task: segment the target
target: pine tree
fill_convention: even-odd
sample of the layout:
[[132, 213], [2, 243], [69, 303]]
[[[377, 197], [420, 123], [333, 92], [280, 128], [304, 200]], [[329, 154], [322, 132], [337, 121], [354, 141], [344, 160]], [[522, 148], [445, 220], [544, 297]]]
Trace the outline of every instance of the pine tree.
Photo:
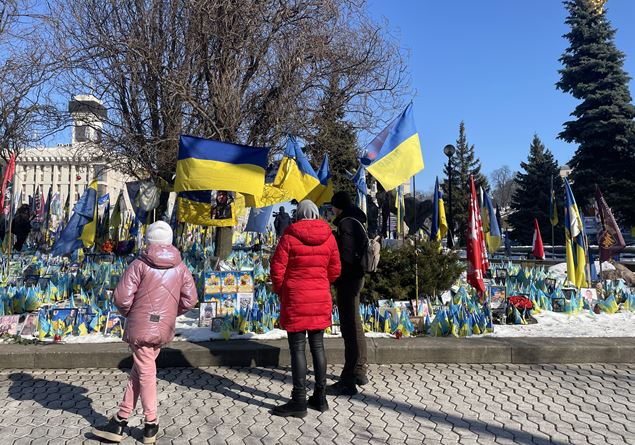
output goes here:
[[604, 0], [567, 0], [563, 2], [569, 13], [566, 22], [572, 30], [565, 35], [570, 44], [560, 59], [563, 67], [559, 72], [562, 76], [556, 87], [582, 101], [571, 114], [576, 118], [564, 124], [564, 129], [558, 136], [566, 141], [577, 143], [578, 147], [569, 165], [572, 169], [571, 179], [575, 182], [574, 191], [578, 205], [582, 210], [592, 201], [596, 183], [600, 186], [607, 200], [621, 221], [630, 225], [635, 225], [635, 126], [635, 111], [628, 85], [630, 79], [623, 67], [625, 55], [618, 50], [614, 42], [615, 30], [611, 25], [603, 8]]
[[337, 88], [338, 82], [334, 80], [331, 84], [332, 86], [326, 93], [321, 103], [320, 111], [314, 118], [315, 125], [318, 129], [317, 133], [311, 138], [306, 148], [307, 154], [312, 160], [315, 167], [319, 167], [325, 155], [329, 154], [329, 167], [335, 191], [343, 190], [354, 196], [355, 186], [348, 176], [347, 172], [354, 173], [358, 167], [359, 163], [358, 159], [359, 153], [356, 134], [351, 124], [344, 120], [345, 114], [340, 92]]
[[534, 227], [533, 220], [537, 217], [543, 239], [547, 243], [551, 243], [551, 224], [549, 215], [551, 190], [551, 177], [553, 181], [557, 202], [559, 224], [555, 228], [554, 233], [557, 244], [563, 242], [564, 232], [562, 223], [564, 218], [562, 208], [563, 185], [560, 177], [558, 164], [549, 150], [545, 148], [538, 135], [534, 135], [527, 161], [521, 163], [522, 171], [517, 174], [517, 187], [514, 192], [511, 205], [513, 212], [508, 216], [508, 221], [513, 228], [512, 238], [521, 244], [528, 245], [532, 244]]
[[[489, 185], [487, 179], [481, 172], [480, 160], [475, 155], [475, 149], [474, 145], [469, 145], [466, 135], [464, 122], [462, 120], [459, 126], [459, 136], [456, 142], [456, 150], [451, 159], [452, 171], [452, 204], [454, 224], [454, 228], [453, 235], [459, 239], [459, 245], [464, 245], [468, 226], [468, 215], [470, 196], [471, 192], [470, 185], [470, 175], [473, 175], [476, 188], [482, 187], [486, 190], [489, 190]], [[449, 212], [449, 180], [446, 179], [442, 185], [444, 196], [446, 203], [446, 212]], [[447, 163], [443, 170], [447, 178], [450, 178]], [[447, 215], [449, 219], [449, 213]]]

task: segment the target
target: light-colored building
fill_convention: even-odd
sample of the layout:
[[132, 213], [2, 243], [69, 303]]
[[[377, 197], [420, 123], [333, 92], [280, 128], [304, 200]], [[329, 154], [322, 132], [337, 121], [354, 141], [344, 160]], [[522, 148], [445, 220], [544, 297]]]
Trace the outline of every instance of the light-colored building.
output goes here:
[[[99, 149], [103, 122], [106, 117], [106, 110], [98, 99], [92, 96], [78, 95], [69, 102], [69, 112], [73, 118], [72, 129], [72, 139], [70, 144], [60, 144], [54, 147], [31, 148], [21, 152], [16, 161], [15, 190], [19, 192], [21, 203], [27, 203], [29, 196], [33, 196], [37, 186], [41, 188], [43, 194], [47, 194], [50, 186], [53, 193], [59, 193], [62, 206], [70, 194], [70, 209], [93, 179], [98, 179], [99, 196], [108, 193], [113, 206], [120, 191], [125, 189], [125, 183], [131, 180], [128, 176], [110, 167], [110, 163], [103, 156]], [[124, 194], [129, 209], [128, 193]]]

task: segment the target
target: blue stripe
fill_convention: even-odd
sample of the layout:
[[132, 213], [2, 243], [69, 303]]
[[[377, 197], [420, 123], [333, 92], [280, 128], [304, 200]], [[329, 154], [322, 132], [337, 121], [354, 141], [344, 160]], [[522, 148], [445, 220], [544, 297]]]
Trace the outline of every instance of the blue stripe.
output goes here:
[[398, 147], [409, 138], [417, 134], [413, 113], [413, 105], [411, 102], [398, 119], [395, 125], [389, 132], [374, 162], [375, 163]]
[[190, 158], [217, 161], [233, 164], [250, 164], [259, 166], [266, 170], [269, 148], [259, 148], [201, 138], [185, 135], [180, 135], [178, 160]]
[[324, 158], [321, 166], [317, 174], [321, 184], [325, 186], [328, 185], [328, 179], [331, 177], [329, 169], [329, 158], [328, 153], [327, 153]]

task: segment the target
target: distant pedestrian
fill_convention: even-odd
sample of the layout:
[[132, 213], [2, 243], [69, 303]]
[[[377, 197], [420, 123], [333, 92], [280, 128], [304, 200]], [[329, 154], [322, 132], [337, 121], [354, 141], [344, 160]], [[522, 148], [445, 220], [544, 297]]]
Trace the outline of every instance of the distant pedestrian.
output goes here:
[[16, 237], [14, 248], [16, 252], [20, 252], [22, 249], [28, 237], [32, 227], [31, 224], [31, 212], [29, 204], [24, 204], [18, 209], [14, 218], [13, 218], [11, 231]]
[[339, 381], [328, 388], [329, 393], [336, 395], [354, 395], [358, 392], [357, 385], [364, 385], [369, 382], [366, 375], [367, 367], [367, 346], [363, 327], [359, 312], [361, 290], [363, 289], [365, 273], [361, 264], [361, 260], [367, 246], [367, 235], [365, 230], [366, 216], [363, 211], [353, 204], [351, 197], [346, 192], [340, 191], [335, 194], [330, 202], [336, 217], [333, 222], [338, 231], [336, 237], [340, 254], [342, 272], [336, 283], [336, 299], [340, 320], [340, 327], [345, 347], [345, 364], [340, 376]]
[[284, 232], [291, 223], [291, 216], [286, 212], [284, 207], [280, 207], [279, 211], [274, 220], [274, 226], [276, 234], [279, 239], [284, 233]]
[[127, 320], [123, 339], [129, 343], [132, 352], [133, 364], [126, 389], [118, 413], [111, 418], [108, 424], [97, 427], [94, 432], [98, 437], [115, 442], [120, 442], [129, 417], [134, 410], [138, 399], [141, 398], [145, 419], [143, 443], [155, 443], [158, 432], [156, 370], [156, 360], [162, 346], [170, 342], [174, 338], [176, 317], [194, 307], [197, 302], [197, 291], [192, 275], [181, 259], [179, 251], [172, 245], [173, 233], [169, 225], [161, 220], [149, 226], [146, 233], [147, 247], [137, 259], [133, 261], [123, 275], [114, 293], [114, 301], [119, 311]]
[[325, 221], [319, 219], [318, 207], [308, 199], [299, 203], [296, 213], [298, 221], [290, 226], [280, 240], [271, 263], [271, 277], [274, 291], [280, 296], [281, 314], [280, 323], [287, 332], [292, 366], [293, 387], [291, 401], [274, 409], [273, 414], [282, 416], [304, 417], [307, 412], [306, 385], [307, 366], [305, 352], [307, 333], [312, 356], [316, 380], [314, 394], [308, 399], [308, 406], [322, 412], [328, 410], [328, 404], [326, 400], [326, 360], [323, 341], [324, 329], [331, 326], [332, 306], [331, 285], [340, 274], [340, 262], [337, 244], [330, 227]]

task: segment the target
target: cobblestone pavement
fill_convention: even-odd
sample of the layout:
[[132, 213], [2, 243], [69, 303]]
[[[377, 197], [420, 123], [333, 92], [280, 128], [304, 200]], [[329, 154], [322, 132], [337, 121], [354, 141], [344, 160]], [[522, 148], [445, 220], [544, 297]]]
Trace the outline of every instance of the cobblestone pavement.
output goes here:
[[[164, 369], [159, 371], [159, 414], [163, 434], [157, 443], [190, 444], [313, 444], [384, 444], [455, 444], [635, 444], [635, 365], [440, 365], [390, 365], [369, 367], [370, 382], [357, 397], [330, 399], [331, 410], [325, 413], [310, 412], [306, 419], [284, 419], [271, 416], [268, 411], [290, 393], [290, 369], [250, 368]], [[0, 370], [0, 444], [56, 444], [97, 443], [91, 438], [90, 425], [105, 420], [104, 414], [113, 414], [121, 396], [128, 375], [120, 370], [88, 369], [84, 370], [34, 371]], [[138, 415], [132, 420], [125, 443], [133, 443], [142, 436]], [[339, 367], [329, 367], [330, 376], [339, 372]]]

